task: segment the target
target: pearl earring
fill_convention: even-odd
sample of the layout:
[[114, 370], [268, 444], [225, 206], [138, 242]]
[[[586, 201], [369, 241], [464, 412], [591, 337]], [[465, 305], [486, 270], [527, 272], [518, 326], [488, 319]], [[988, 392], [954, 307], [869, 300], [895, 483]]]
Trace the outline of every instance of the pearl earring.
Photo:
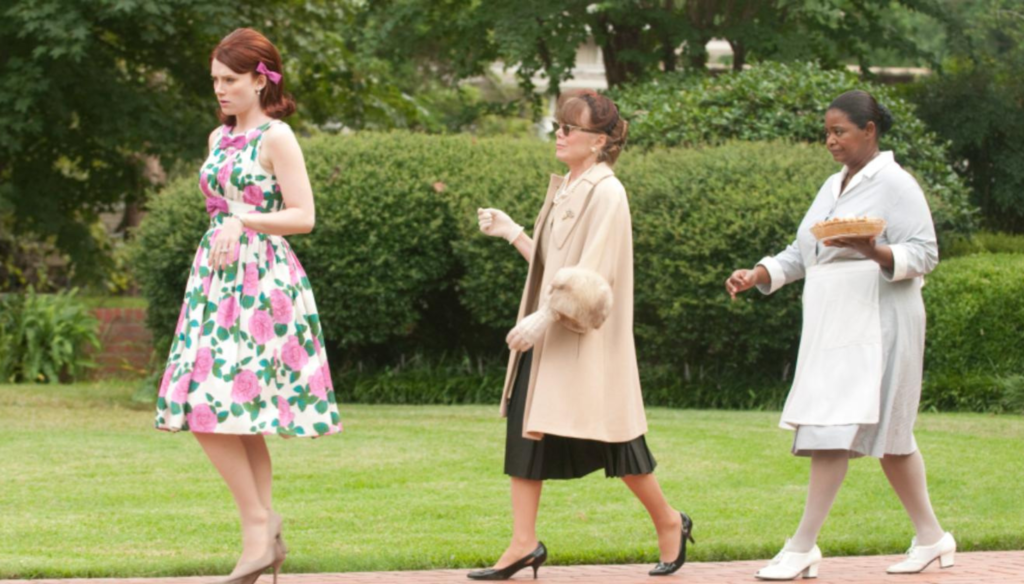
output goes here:
[[596, 147], [591, 147], [590, 150], [592, 153], [596, 153], [597, 151]]

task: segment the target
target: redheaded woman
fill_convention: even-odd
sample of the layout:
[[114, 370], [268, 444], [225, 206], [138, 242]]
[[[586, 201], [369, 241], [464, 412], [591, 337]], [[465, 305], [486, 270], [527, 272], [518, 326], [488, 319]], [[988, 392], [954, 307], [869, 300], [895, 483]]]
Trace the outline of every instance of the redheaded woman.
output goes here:
[[271, 509], [272, 462], [263, 436], [318, 437], [341, 431], [322, 332], [310, 283], [284, 236], [311, 232], [315, 219], [312, 191], [300, 146], [287, 124], [279, 120], [294, 112], [295, 104], [285, 92], [281, 56], [265, 37], [252, 29], [237, 29], [222, 40], [211, 54], [211, 76], [223, 124], [209, 135], [209, 154], [200, 171], [199, 184], [211, 221], [194, 258], [157, 405], [156, 426], [160, 430], [192, 432], [229, 487], [240, 514], [243, 546], [241, 557], [225, 584], [250, 584], [272, 567], [275, 578], [286, 556], [279, 515]]

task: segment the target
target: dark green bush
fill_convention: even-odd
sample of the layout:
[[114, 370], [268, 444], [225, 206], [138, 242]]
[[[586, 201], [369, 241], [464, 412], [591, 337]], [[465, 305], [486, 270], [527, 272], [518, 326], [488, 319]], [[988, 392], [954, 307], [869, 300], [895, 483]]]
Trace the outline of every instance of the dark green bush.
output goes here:
[[[525, 272], [525, 262], [510, 262], [508, 244], [503, 248], [481, 237], [468, 242], [503, 260], [486, 269], [503, 273], [508, 282], [518, 282], [494, 299], [472, 278], [462, 286], [462, 265], [451, 249], [462, 243], [458, 235], [467, 226], [477, 229], [475, 207], [500, 198], [517, 217], [531, 216], [541, 204], [547, 171], [558, 168], [548, 145], [535, 141], [507, 139], [477, 139], [467, 136], [439, 137], [408, 133], [366, 133], [348, 137], [320, 136], [303, 142], [304, 150], [317, 204], [317, 225], [312, 234], [288, 238], [311, 278], [318, 304], [337, 363], [388, 359], [423, 347], [441, 352], [464, 346], [477, 347], [483, 334], [492, 349], [501, 349], [501, 339], [488, 334], [477, 323], [491, 324], [514, 322], [514, 307]], [[208, 220], [195, 180], [189, 176], [171, 184], [151, 201], [149, 213], [136, 238], [134, 255], [142, 292], [151, 301], [148, 322], [158, 341], [169, 338], [175, 325], [191, 260]], [[464, 298], [477, 318], [471, 318], [459, 301]]]
[[[453, 403], [497, 399], [506, 357], [503, 340], [513, 323], [528, 265], [505, 241], [478, 234], [475, 211], [480, 205], [502, 208], [523, 225], [532, 226], [552, 172], [561, 170], [548, 143], [529, 141], [394, 133], [314, 138], [303, 143], [317, 202], [318, 225], [311, 235], [289, 238], [312, 279], [342, 399], [364, 401]], [[722, 286], [731, 270], [748, 266], [788, 245], [806, 208], [835, 165], [822, 148], [802, 143], [734, 142], [715, 147], [627, 152], [616, 170], [630, 195], [635, 238], [636, 334], [647, 401], [651, 404], [699, 407], [763, 407], [780, 405], [790, 380], [800, 329], [799, 284], [766, 299], [754, 291], [731, 303]], [[135, 244], [138, 277], [150, 302], [150, 321], [158, 338], [172, 333], [188, 267], [207, 220], [193, 180], [183, 180], [156, 197]], [[939, 407], [976, 407], [966, 402], [946, 400]]]
[[456, 404], [496, 402], [503, 386], [505, 371], [503, 364], [471, 357], [467, 353], [457, 360], [446, 355], [425, 355], [420, 353], [386, 367], [369, 370], [347, 369], [334, 378], [340, 401], [345, 402], [400, 404]]
[[95, 366], [87, 354], [88, 347], [99, 348], [98, 321], [78, 297], [76, 289], [55, 294], [37, 294], [31, 286], [25, 293], [0, 295], [0, 383], [32, 382], [50, 383], [72, 381], [85, 370]]
[[923, 120], [942, 138], [949, 141], [950, 160], [971, 186], [973, 202], [981, 208], [981, 223], [992, 229], [1024, 233], [1024, 137], [1024, 82], [1020, 73], [1024, 65], [1024, 18], [1020, 18], [1021, 0], [975, 0], [971, 2], [947, 2], [956, 33], [946, 43], [947, 57], [933, 75], [923, 78], [909, 93]]
[[810, 201], [833, 166], [827, 154], [812, 146], [774, 143], [735, 143], [708, 149], [658, 151], [625, 159], [620, 174], [633, 198], [635, 236], [637, 341], [645, 363], [669, 366], [693, 386], [709, 385], [741, 393], [735, 396], [718, 395], [719, 400], [736, 398], [735, 407], [747, 401], [746, 389], [789, 380], [800, 330], [800, 285], [785, 288], [769, 299], [754, 291], [731, 302], [724, 290], [724, 281], [734, 269], [751, 266], [763, 256], [780, 252], [792, 239]]
[[148, 302], [147, 325], [154, 336], [154, 343], [158, 352], [168, 351], [181, 306], [190, 268], [202, 236], [209, 222], [202, 196], [198, 189], [198, 170], [194, 177], [182, 178], [171, 183], [158, 195], [150, 198], [147, 216], [136, 231], [128, 256], [141, 292]]
[[625, 116], [631, 120], [630, 139], [634, 147], [715, 145], [730, 140], [789, 140], [813, 143], [822, 143], [824, 113], [830, 102], [841, 93], [853, 89], [866, 89], [890, 108], [896, 120], [893, 130], [883, 138], [882, 148], [894, 150], [900, 163], [919, 178], [930, 202], [941, 237], [949, 233], [967, 233], [971, 231], [973, 210], [968, 201], [968, 190], [950, 166], [946, 146], [920, 119], [914, 107], [891, 87], [867, 82], [846, 70], [824, 70], [812, 63], [763, 63], [744, 71], [712, 76], [690, 74], [662, 75], [647, 83], [633, 85], [609, 92]]
[[941, 252], [944, 259], [969, 255], [988, 253], [1011, 253], [1024, 254], [1024, 235], [1007, 233], [984, 231], [978, 231], [966, 237], [956, 237], [951, 239]]
[[981, 254], [941, 262], [923, 289], [928, 317], [925, 371], [925, 388], [922, 398], [923, 407], [946, 410], [1000, 411], [1014, 408], [1003, 401], [1019, 393], [1019, 383], [1014, 384], [1014, 379], [1024, 374], [1024, 353], [1020, 349], [1020, 340], [1024, 335], [1024, 282], [1021, 275], [1024, 270], [1024, 255], [1010, 254]]

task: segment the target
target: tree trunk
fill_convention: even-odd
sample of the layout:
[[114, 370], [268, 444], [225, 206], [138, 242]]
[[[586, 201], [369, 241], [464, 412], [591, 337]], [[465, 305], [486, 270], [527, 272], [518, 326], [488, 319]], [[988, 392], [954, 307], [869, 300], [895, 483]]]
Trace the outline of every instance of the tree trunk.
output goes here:
[[742, 71], [746, 61], [746, 47], [742, 41], [729, 39], [729, 43], [733, 51], [733, 58], [732, 67], [733, 71], [739, 72]]
[[709, 56], [705, 45], [711, 40], [710, 37], [701, 37], [696, 42], [698, 46], [688, 47], [688, 59], [690, 68], [698, 70], [705, 70], [707, 66]]
[[616, 25], [603, 16], [597, 21], [600, 28], [600, 35], [595, 35], [595, 41], [601, 39], [602, 57], [605, 67], [607, 83], [609, 87], [618, 87], [642, 76], [643, 70], [642, 64], [634, 62], [624, 61], [620, 58], [621, 52], [630, 50], [641, 51], [642, 31], [639, 27]]

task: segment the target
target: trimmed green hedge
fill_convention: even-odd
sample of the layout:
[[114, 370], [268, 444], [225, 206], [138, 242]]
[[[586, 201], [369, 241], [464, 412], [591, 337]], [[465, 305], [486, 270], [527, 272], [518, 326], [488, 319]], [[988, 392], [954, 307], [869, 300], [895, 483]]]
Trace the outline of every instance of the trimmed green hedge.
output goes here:
[[[484, 205], [505, 209], [519, 222], [530, 226], [542, 202], [550, 172], [561, 171], [549, 144], [529, 140], [371, 133], [348, 136], [318, 136], [303, 142], [317, 203], [318, 224], [312, 235], [289, 238], [312, 280], [342, 398], [363, 401], [455, 403], [496, 399], [499, 390], [483, 391], [474, 370], [500, 384], [506, 355], [503, 338], [514, 322], [527, 265], [505, 241], [478, 234], [475, 209]], [[754, 292], [730, 303], [722, 284], [731, 271], [782, 249], [792, 238], [799, 221], [824, 179], [837, 168], [822, 147], [793, 143], [737, 142], [714, 147], [626, 153], [616, 170], [631, 197], [636, 251], [636, 335], [647, 402], [653, 404], [700, 407], [760, 407], [780, 404], [790, 380], [800, 327], [799, 286], [792, 286], [767, 299]], [[135, 243], [136, 273], [150, 305], [149, 322], [158, 340], [172, 335], [188, 267], [207, 220], [194, 179], [178, 180], [153, 200]], [[412, 355], [415, 365], [401, 364]]]
[[1019, 396], [1024, 396], [1024, 353], [1020, 345], [1024, 330], [1024, 254], [980, 254], [943, 261], [929, 278], [923, 290], [928, 316], [925, 389], [922, 398], [923, 407], [944, 410], [1001, 411], [1023, 411]]

